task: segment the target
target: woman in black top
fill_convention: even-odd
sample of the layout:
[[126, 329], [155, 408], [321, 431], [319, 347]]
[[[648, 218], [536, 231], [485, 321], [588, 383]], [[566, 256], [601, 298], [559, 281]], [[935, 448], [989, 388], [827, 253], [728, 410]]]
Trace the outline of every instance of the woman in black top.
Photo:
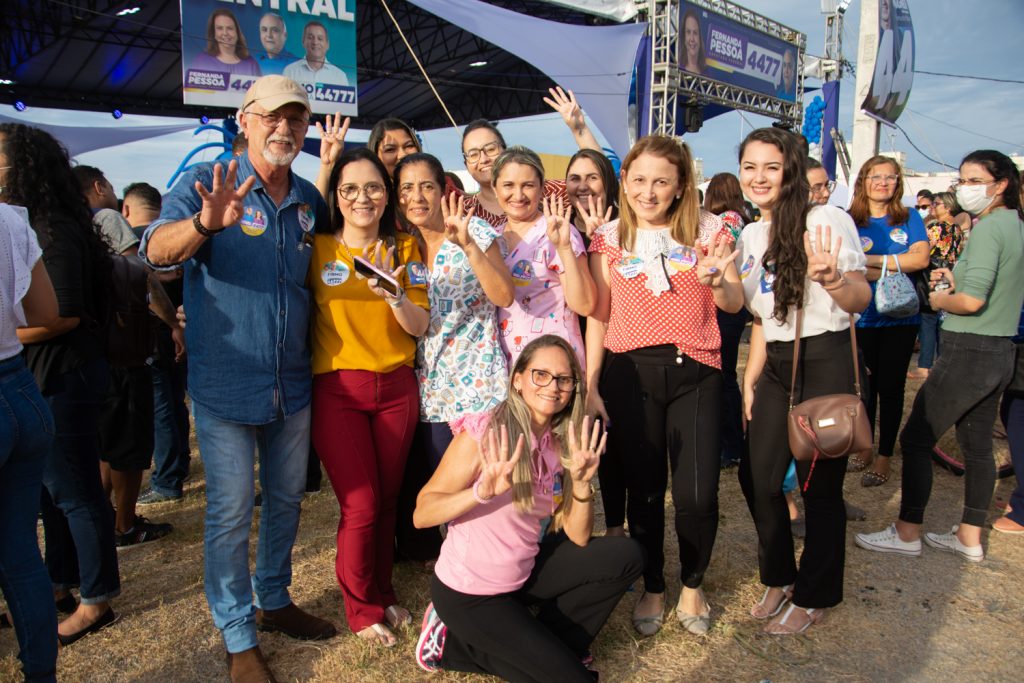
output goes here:
[[[100, 406], [110, 379], [99, 328], [109, 284], [108, 247], [93, 226], [90, 210], [72, 173], [66, 150], [47, 132], [20, 124], [4, 124], [0, 126], [0, 154], [6, 157], [7, 172], [3, 186], [3, 201], [26, 207], [43, 251], [43, 260], [57, 296], [59, 316], [51, 325], [18, 329], [19, 340], [25, 345], [25, 359], [55, 417], [56, 435], [44, 467], [43, 521], [46, 540], [46, 563], [59, 605], [71, 615], [57, 626], [60, 640], [65, 646], [117, 619], [109, 603], [120, 591], [112, 509], [104, 494], [99, 474], [98, 423]], [[81, 602], [75, 609], [69, 591], [79, 585]]]

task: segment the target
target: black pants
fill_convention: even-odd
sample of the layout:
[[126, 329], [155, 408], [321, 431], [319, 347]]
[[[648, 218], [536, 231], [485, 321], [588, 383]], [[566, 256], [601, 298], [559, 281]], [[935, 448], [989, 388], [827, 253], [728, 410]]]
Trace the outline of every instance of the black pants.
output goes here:
[[902, 482], [902, 496], [899, 519], [920, 525], [930, 496], [932, 481], [931, 451], [945, 431], [955, 424], [957, 440], [964, 458], [965, 472], [965, 490], [962, 523], [984, 527], [996, 479], [992, 448], [992, 431], [1000, 399], [1014, 372], [1014, 346], [1007, 338], [943, 331], [943, 352], [916, 396], [910, 417], [899, 438], [904, 459]]
[[742, 309], [737, 313], [730, 313], [717, 309], [716, 314], [720, 332], [723, 383], [721, 417], [720, 419], [721, 459], [723, 465], [733, 463], [740, 459], [743, 445], [742, 414], [742, 399], [737, 379], [736, 370], [740, 341], [750, 316], [746, 309]]
[[599, 385], [611, 421], [608, 449], [622, 457], [628, 491], [627, 514], [631, 535], [646, 551], [645, 590], [657, 594], [665, 591], [664, 568], [665, 499], [669, 468], [672, 474], [672, 490], [683, 586], [698, 588], [709, 563], [718, 528], [718, 490], [720, 466], [719, 434], [722, 376], [720, 371], [677, 353], [675, 346], [667, 345], [640, 349], [621, 354], [608, 353]]
[[866, 328], [857, 328], [857, 341], [870, 374], [865, 402], [873, 427], [875, 423], [876, 405], [878, 416], [878, 433], [877, 450], [879, 455], [892, 457], [903, 414], [906, 378], [918, 330], [916, 324], [890, 327]]
[[[618, 449], [608, 448], [602, 456], [599, 466], [599, 478], [602, 504], [605, 517], [605, 528], [621, 527], [625, 524], [626, 510], [626, 471], [623, 455]], [[614, 354], [606, 350], [602, 366], [602, 373]], [[607, 410], [607, 399], [602, 395]], [[610, 434], [612, 425], [607, 425]]]
[[406, 461], [405, 471], [396, 509], [396, 561], [430, 561], [438, 558], [442, 542], [439, 527], [417, 529], [411, 521], [419, 492], [431, 477], [452, 440], [453, 436], [447, 422], [418, 422], [409, 455]]
[[[792, 367], [793, 342], [772, 342], [767, 345], [767, 361], [755, 389], [752, 418], [748, 425], [747, 446], [739, 468], [740, 482], [758, 533], [758, 555], [761, 584], [778, 587], [795, 584], [793, 602], [803, 608], [827, 608], [842, 602], [846, 520], [842, 489], [848, 458], [817, 459], [809, 485], [810, 462], [797, 462], [797, 473], [803, 495], [806, 523], [805, 546], [797, 569], [789, 515], [781, 485], [792, 457], [788, 442], [787, 413]], [[803, 340], [797, 383], [796, 402], [832, 393], [853, 393], [853, 369], [849, 331], [823, 333]]]
[[[431, 595], [437, 614], [448, 628], [441, 664], [445, 670], [492, 674], [513, 682], [565, 682], [592, 683], [593, 678], [580, 661], [624, 594], [643, 569], [642, 551], [632, 539], [618, 537], [593, 538], [585, 547], [578, 546], [561, 533], [547, 536], [542, 543], [531, 576], [517, 592], [488, 596], [470, 595], [450, 589], [434, 575], [431, 584]], [[536, 617], [530, 606], [540, 607]]]

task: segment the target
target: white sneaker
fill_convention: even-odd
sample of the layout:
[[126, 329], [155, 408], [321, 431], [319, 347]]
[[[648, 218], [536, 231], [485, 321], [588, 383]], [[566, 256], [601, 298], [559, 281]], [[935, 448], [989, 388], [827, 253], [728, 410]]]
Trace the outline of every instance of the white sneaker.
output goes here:
[[899, 536], [895, 524], [891, 525], [882, 531], [867, 534], [861, 533], [855, 535], [855, 544], [864, 549], [878, 552], [893, 553], [916, 557], [921, 556], [922, 548], [920, 539], [912, 541], [903, 541]]
[[981, 545], [971, 546], [967, 546], [962, 543], [956, 535], [959, 525], [954, 525], [950, 532], [941, 534], [931, 533], [926, 533], [924, 537], [925, 542], [932, 547], [942, 551], [954, 553], [969, 561], [976, 562], [981, 562], [984, 558], [984, 553]]

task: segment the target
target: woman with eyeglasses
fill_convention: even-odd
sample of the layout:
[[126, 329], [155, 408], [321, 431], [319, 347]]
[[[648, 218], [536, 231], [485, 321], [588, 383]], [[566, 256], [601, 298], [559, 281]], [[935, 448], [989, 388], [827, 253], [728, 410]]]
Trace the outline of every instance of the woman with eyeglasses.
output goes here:
[[[979, 219], [954, 269], [936, 268], [930, 277], [933, 285], [940, 283], [949, 287], [935, 287], [930, 296], [930, 308], [946, 313], [942, 323], [943, 351], [915, 398], [912, 411], [899, 439], [903, 455], [902, 494], [898, 520], [883, 531], [855, 536], [856, 545], [869, 550], [919, 557], [922, 551], [921, 540], [939, 551], [952, 553], [975, 563], [984, 559], [981, 537], [996, 479], [992, 448], [992, 430], [1001, 396], [1015, 373], [1014, 342], [1024, 298], [1024, 213], [1019, 172], [1011, 159], [996, 150], [978, 150], [967, 155], [961, 163], [956, 202], [965, 210]], [[931, 453], [939, 437], [954, 425], [965, 465], [963, 510], [959, 522], [947, 533], [922, 533], [922, 524], [932, 485]]]
[[564, 337], [544, 334], [531, 342], [516, 359], [508, 382], [507, 399], [489, 412], [468, 417], [454, 426], [459, 431], [434, 475], [419, 494], [413, 522], [421, 528], [447, 523], [448, 531], [431, 583], [431, 597], [416, 650], [417, 663], [426, 671], [445, 670], [497, 675], [507, 681], [565, 681], [592, 683], [590, 645], [644, 564], [638, 545], [628, 538], [592, 538], [594, 490], [592, 484], [607, 438], [585, 415], [581, 365]]
[[[312, 332], [313, 397], [312, 402], [312, 438], [341, 506], [337, 538], [336, 574], [342, 591], [348, 625], [360, 637], [389, 647], [397, 643], [392, 629], [410, 622], [410, 615], [399, 603], [392, 580], [396, 503], [418, 416], [418, 392], [414, 368], [417, 338], [427, 330], [429, 317], [423, 259], [415, 237], [395, 232], [395, 196], [392, 182], [378, 157], [366, 148], [342, 154], [331, 173], [328, 206], [332, 218], [329, 230], [313, 236], [313, 254], [308, 279], [315, 305]], [[362, 258], [388, 277], [378, 277], [356, 268], [354, 260]]]
[[735, 265], [732, 234], [717, 216], [700, 209], [689, 148], [667, 136], [646, 136], [633, 146], [623, 163], [619, 219], [599, 228], [590, 246], [591, 269], [597, 284], [597, 304], [587, 330], [587, 389], [592, 393], [591, 404], [609, 424], [611, 466], [601, 466], [601, 483], [625, 476], [627, 488], [627, 517], [630, 533], [645, 549], [644, 591], [633, 610], [633, 627], [644, 637], [657, 633], [663, 624], [666, 586], [664, 573], [665, 497], [670, 469], [682, 588], [675, 613], [682, 626], [695, 635], [706, 633], [710, 627], [710, 607], [701, 589], [718, 528], [719, 421], [722, 386], [720, 336], [715, 311], [738, 312], [744, 300]]
[[[941, 192], [931, 196], [930, 212], [934, 218], [926, 225], [930, 246], [930, 268], [923, 273], [928, 277], [933, 268], [953, 268], [964, 245], [964, 235], [954, 217], [961, 212], [954, 192]], [[938, 313], [928, 308], [923, 308], [921, 312], [921, 325], [919, 331], [920, 347], [917, 370], [908, 373], [908, 379], [926, 379], [934, 362], [934, 358], [940, 352], [940, 335]]]
[[590, 315], [595, 301], [594, 283], [587, 264], [586, 251], [581, 235], [569, 220], [570, 209], [560, 199], [542, 198], [544, 185], [544, 168], [536, 153], [524, 147], [512, 146], [495, 160], [492, 170], [492, 181], [505, 220], [496, 227], [505, 244], [504, 256], [514, 284], [514, 303], [498, 310], [501, 343], [509, 366], [530, 341], [545, 334], [556, 334], [566, 339], [583, 361], [584, 345], [578, 317]]
[[870, 487], [884, 485], [890, 477], [890, 463], [903, 413], [906, 378], [921, 320], [920, 314], [899, 318], [879, 313], [876, 307], [875, 295], [882, 272], [911, 274], [928, 267], [930, 246], [924, 224], [919, 214], [903, 205], [904, 184], [902, 171], [896, 161], [889, 157], [878, 155], [867, 160], [861, 168], [854, 189], [854, 195], [848, 211], [858, 228], [861, 245], [867, 259], [867, 278], [872, 288], [872, 300], [857, 322], [857, 341], [870, 375], [866, 403], [869, 416], [874, 426], [876, 411], [878, 416], [877, 454], [873, 461], [869, 450], [849, 457], [849, 471], [860, 471], [871, 466], [861, 477], [861, 486]]

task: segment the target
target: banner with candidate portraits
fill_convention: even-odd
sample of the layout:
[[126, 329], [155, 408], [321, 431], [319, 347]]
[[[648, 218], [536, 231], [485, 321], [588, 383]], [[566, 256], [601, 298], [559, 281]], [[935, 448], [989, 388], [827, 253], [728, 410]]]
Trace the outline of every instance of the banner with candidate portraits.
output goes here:
[[879, 25], [877, 54], [870, 89], [861, 107], [867, 114], [890, 123], [895, 123], [907, 104], [913, 83], [914, 59], [914, 34], [907, 0], [878, 0]]
[[793, 103], [796, 98], [798, 71], [798, 46], [744, 25], [692, 2], [681, 2], [678, 22], [677, 55], [679, 67], [684, 71]]
[[356, 0], [180, 0], [182, 27], [182, 67], [184, 103], [204, 106], [239, 108], [252, 81], [264, 75], [282, 74], [302, 84], [307, 91], [313, 113], [341, 113], [348, 116], [357, 116], [356, 27]]

